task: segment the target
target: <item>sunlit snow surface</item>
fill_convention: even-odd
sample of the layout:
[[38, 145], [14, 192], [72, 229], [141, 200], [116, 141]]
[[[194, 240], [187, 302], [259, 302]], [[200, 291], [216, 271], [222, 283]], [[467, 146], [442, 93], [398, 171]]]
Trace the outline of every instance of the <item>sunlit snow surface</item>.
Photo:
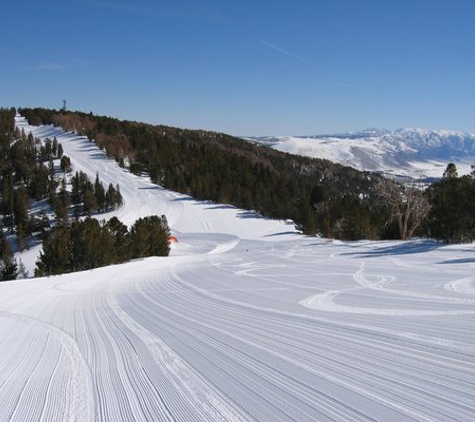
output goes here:
[[93, 175], [99, 170], [101, 179], [119, 182], [127, 203], [117, 214], [129, 224], [148, 212], [166, 213], [179, 240], [169, 258], [153, 258], [81, 273], [0, 284], [0, 421], [383, 421], [474, 421], [475, 413], [475, 249], [472, 245], [446, 246], [433, 242], [337, 242], [285, 234], [291, 225], [253, 217], [243, 211], [201, 203], [154, 186], [119, 169], [86, 140], [67, 135], [60, 140], [75, 167]]
[[250, 141], [270, 147], [280, 151], [309, 157], [325, 159], [361, 170], [375, 171], [395, 176], [409, 177], [414, 179], [437, 178], [441, 177], [448, 163], [452, 162], [456, 164], [460, 175], [470, 173], [472, 165], [475, 161], [475, 134], [446, 131], [436, 131], [409, 128], [392, 131], [373, 129], [348, 134], [293, 137], [289, 136], [244, 138]]

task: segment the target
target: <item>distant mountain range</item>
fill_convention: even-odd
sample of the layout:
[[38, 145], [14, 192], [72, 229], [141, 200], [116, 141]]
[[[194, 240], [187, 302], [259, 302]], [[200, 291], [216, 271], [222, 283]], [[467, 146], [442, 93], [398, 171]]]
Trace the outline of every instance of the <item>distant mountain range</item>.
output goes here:
[[294, 154], [325, 159], [362, 170], [367, 170], [420, 179], [441, 177], [446, 166], [450, 162], [455, 162], [460, 174], [470, 173], [470, 167], [475, 161], [475, 135], [467, 133], [448, 131], [437, 131], [422, 129], [405, 128], [392, 131], [377, 129], [367, 129], [359, 132], [327, 135], [308, 136], [258, 137], [244, 138], [250, 141], [271, 147], [277, 150]]

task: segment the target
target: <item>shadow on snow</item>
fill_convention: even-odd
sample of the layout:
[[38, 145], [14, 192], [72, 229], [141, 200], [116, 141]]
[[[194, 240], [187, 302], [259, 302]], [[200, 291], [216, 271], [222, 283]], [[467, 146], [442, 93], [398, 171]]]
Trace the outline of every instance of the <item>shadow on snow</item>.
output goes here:
[[428, 252], [442, 247], [447, 246], [443, 243], [434, 241], [406, 241], [397, 244], [384, 247], [371, 251], [343, 253], [340, 255], [355, 255], [360, 256], [366, 258], [376, 257], [386, 255], [398, 255], [415, 254]]

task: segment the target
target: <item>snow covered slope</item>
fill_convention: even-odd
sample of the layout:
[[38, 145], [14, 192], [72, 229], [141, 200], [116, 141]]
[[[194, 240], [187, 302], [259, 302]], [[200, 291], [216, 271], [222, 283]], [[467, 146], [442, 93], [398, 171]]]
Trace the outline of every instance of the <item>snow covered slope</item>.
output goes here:
[[475, 161], [475, 135], [464, 133], [445, 131], [434, 131], [419, 129], [400, 129], [392, 132], [383, 130], [371, 129], [360, 132], [336, 135], [326, 135], [307, 137], [259, 137], [246, 139], [263, 144], [284, 152], [300, 155], [326, 159], [362, 170], [378, 171], [398, 175], [409, 176], [414, 178], [441, 177], [445, 168], [450, 161], [456, 163], [460, 174], [466, 174], [470, 172], [470, 167]]
[[[166, 215], [169, 224], [173, 232], [180, 235], [182, 242], [184, 233], [225, 233], [231, 238], [267, 238], [278, 235], [281, 237], [297, 235], [293, 225], [288, 225], [283, 221], [269, 220], [254, 212], [235, 208], [231, 206], [194, 200], [188, 196], [167, 190], [153, 184], [146, 178], [136, 176], [121, 168], [93, 143], [89, 141], [87, 137], [77, 135], [70, 132], [66, 133], [59, 128], [52, 126], [30, 126], [24, 118], [18, 116], [16, 124], [20, 129], [24, 129], [27, 134], [31, 132], [35, 137], [43, 139], [56, 137], [63, 147], [65, 155], [71, 158], [73, 172], [82, 171], [93, 181], [97, 173], [106, 187], [110, 183], [119, 185], [124, 201], [124, 206], [118, 210], [111, 213], [98, 215], [99, 219], [107, 219], [115, 215], [125, 224], [131, 226], [138, 218], [150, 215]], [[33, 274], [36, 260], [40, 246], [20, 255], [28, 271]], [[189, 245], [191, 249], [197, 245]]]
[[36, 133], [56, 133], [74, 164], [90, 174], [100, 171], [101, 179], [119, 181], [127, 204], [116, 213], [129, 223], [137, 217], [154, 211], [168, 216], [180, 240], [170, 257], [146, 259], [86, 272], [39, 279], [0, 283], [0, 421], [116, 421], [426, 421], [475, 421], [475, 287], [473, 246], [449, 246], [428, 242], [336, 242], [287, 234], [288, 226], [225, 207], [200, 203], [178, 194], [161, 189], [123, 171], [86, 140], [47, 127], [35, 129]]

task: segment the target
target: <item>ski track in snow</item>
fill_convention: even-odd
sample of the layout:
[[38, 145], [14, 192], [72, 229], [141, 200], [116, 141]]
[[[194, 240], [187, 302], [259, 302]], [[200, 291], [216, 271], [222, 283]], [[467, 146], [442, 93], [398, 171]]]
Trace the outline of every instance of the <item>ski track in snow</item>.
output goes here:
[[[428, 242], [341, 242], [295, 236], [283, 222], [262, 219], [231, 207], [194, 201], [190, 198], [156, 186], [119, 168], [85, 138], [50, 127], [32, 128], [20, 119], [18, 125], [33, 130], [36, 137], [57, 136], [74, 167], [94, 178], [97, 170], [103, 183], [119, 183], [126, 205], [101, 219], [116, 215], [129, 225], [145, 214], [165, 214], [179, 240], [169, 258], [150, 258], [86, 272], [0, 284], [0, 421], [35, 421], [352, 421], [431, 421], [475, 421], [475, 282], [473, 277], [475, 248], [470, 245], [448, 247]], [[33, 262], [38, 251], [33, 249], [22, 255], [24, 262]]]

